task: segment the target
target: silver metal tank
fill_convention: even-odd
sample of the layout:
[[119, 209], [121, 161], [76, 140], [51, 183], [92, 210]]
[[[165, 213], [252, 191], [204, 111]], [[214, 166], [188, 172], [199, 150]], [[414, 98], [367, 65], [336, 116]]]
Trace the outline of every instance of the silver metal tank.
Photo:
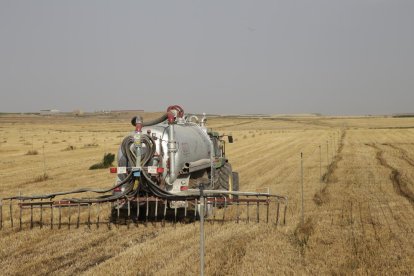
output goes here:
[[[174, 156], [174, 169], [176, 174], [189, 173], [210, 167], [211, 161], [211, 142], [210, 138], [204, 129], [197, 124], [190, 122], [184, 122], [173, 125], [174, 131], [174, 138], [176, 149]], [[148, 134], [150, 130], [150, 135], [156, 137], [156, 153], [160, 156], [162, 161], [160, 165], [165, 169], [163, 177], [169, 185], [176, 179], [170, 179], [167, 161], [170, 157], [168, 148], [168, 144], [171, 139], [169, 132], [171, 125], [165, 123], [161, 123], [156, 125], [145, 127], [143, 127], [142, 132]]]

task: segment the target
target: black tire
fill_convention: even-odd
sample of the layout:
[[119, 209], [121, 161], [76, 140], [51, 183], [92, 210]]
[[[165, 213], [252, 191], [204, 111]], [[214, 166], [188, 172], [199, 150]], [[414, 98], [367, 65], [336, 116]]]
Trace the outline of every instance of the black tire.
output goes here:
[[225, 163], [222, 167], [216, 170], [216, 178], [217, 180], [215, 186], [216, 189], [222, 189], [229, 190], [229, 180], [232, 175], [232, 169], [231, 164], [227, 163]]
[[[232, 172], [233, 183], [232, 190], [233, 191], [239, 191], [239, 176], [238, 172]], [[237, 195], [233, 195], [233, 199], [237, 199], [240, 197]]]

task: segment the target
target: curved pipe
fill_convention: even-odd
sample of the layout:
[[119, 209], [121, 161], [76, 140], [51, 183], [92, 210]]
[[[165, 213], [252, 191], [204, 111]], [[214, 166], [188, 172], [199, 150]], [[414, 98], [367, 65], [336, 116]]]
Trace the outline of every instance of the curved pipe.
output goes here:
[[[161, 123], [166, 120], [167, 120], [168, 116], [167, 112], [160, 117], [150, 121], [146, 122], [145, 121], [141, 124], [144, 126], [150, 126], [155, 125]], [[131, 119], [131, 123], [133, 126], [137, 126], [136, 125], [137, 116], [135, 116]]]
[[188, 122], [192, 122], [193, 119], [195, 119], [197, 124], [199, 123], [199, 118], [195, 115], [191, 115], [187, 120]]

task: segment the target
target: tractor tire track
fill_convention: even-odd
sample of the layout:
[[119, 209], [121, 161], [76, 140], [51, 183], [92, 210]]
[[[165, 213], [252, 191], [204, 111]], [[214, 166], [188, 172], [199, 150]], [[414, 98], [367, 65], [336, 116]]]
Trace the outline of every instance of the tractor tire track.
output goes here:
[[390, 147], [396, 150], [401, 154], [401, 158], [409, 164], [409, 165], [414, 167], [414, 161], [411, 157], [410, 159], [408, 152], [404, 149], [397, 146], [393, 144], [387, 143], [382, 144], [389, 147]]
[[336, 154], [333, 161], [332, 161], [328, 167], [327, 171], [323, 174], [322, 178], [322, 182], [326, 184], [322, 189], [314, 194], [313, 201], [314, 201], [316, 205], [320, 206], [325, 203], [329, 201], [328, 184], [331, 183], [335, 182], [334, 174], [336, 169], [338, 168], [338, 163], [343, 159], [342, 154], [343, 149], [344, 147], [344, 143], [346, 136], [346, 130], [343, 130], [341, 136], [339, 146]]
[[332, 161], [328, 167], [327, 171], [322, 177], [322, 181], [325, 183], [329, 183], [334, 182], [334, 178], [333, 175], [338, 166], [338, 164], [342, 159], [342, 152], [344, 147], [344, 143], [346, 135], [346, 130], [344, 130], [341, 135], [341, 137], [338, 149], [333, 161]]
[[368, 146], [376, 150], [376, 158], [380, 165], [390, 170], [391, 171], [390, 176], [390, 178], [393, 184], [394, 188], [398, 194], [404, 197], [414, 206], [414, 192], [409, 189], [407, 184], [402, 178], [400, 171], [397, 169], [388, 164], [388, 163], [384, 157], [384, 151], [374, 144], [365, 144]]

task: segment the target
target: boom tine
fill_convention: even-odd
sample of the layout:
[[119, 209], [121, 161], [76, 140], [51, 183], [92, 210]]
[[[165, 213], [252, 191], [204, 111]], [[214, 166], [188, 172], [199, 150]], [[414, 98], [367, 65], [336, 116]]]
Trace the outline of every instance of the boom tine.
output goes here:
[[88, 203], [88, 227], [90, 230], [91, 226], [91, 203]]
[[111, 231], [111, 224], [112, 216], [113, 204], [112, 202], [108, 202], [110, 213], [110, 214], [107, 225], [109, 231], [110, 229]]
[[[249, 211], [250, 202], [248, 200], [247, 203], [247, 223], [249, 223], [250, 222]], [[248, 199], [248, 196], [245, 197]]]
[[126, 211], [128, 211], [127, 218], [127, 228], [129, 229], [130, 220], [131, 214], [130, 204], [130, 200], [127, 198], [126, 197], [127, 202], [127, 206], [128, 210]]
[[139, 201], [139, 196], [138, 194], [136, 199], [137, 211], [137, 216], [136, 225], [138, 228], [139, 224], [139, 218], [140, 210], [139, 206], [140, 208]]
[[12, 229], [14, 225], [13, 222], [13, 211], [12, 204], [12, 200], [11, 199], [9, 205], [10, 213], [10, 217], [11, 227]]
[[117, 220], [116, 224], [118, 228], [119, 226], [120, 212], [119, 198], [118, 200], [117, 198], [117, 207], [116, 205], [117, 213]]
[[61, 210], [61, 206], [59, 202], [58, 213], [59, 211], [58, 229], [61, 229], [61, 212], [62, 214]]
[[148, 219], [149, 213], [149, 203], [148, 192], [146, 195], [146, 213], [145, 226], [147, 226]]
[[19, 230], [22, 230], [22, 209], [23, 211], [21, 203], [23, 202], [20, 198], [19, 202], [20, 200], [20, 204], [19, 217]]
[[77, 228], [79, 228], [80, 224], [80, 203], [78, 203], [78, 209], [77, 224]]
[[[30, 205], [30, 229], [33, 229], [33, 205]], [[33, 201], [32, 199], [29, 201]]]
[[266, 207], [267, 211], [266, 209], [266, 223], [270, 222], [269, 221], [269, 196], [267, 196]]
[[257, 203], [256, 207], [257, 206], [256, 210], [257, 216], [257, 223], [261, 222], [260, 221], [260, 217], [259, 202], [259, 198], [257, 195], [257, 201], [256, 205]]
[[213, 223], [215, 221], [216, 215], [215, 208], [216, 210], [217, 204], [217, 199], [218, 198], [214, 197], [214, 201], [213, 214]]
[[238, 218], [236, 218], [236, 222], [239, 223], [240, 215], [239, 209], [240, 203], [237, 199], [236, 217]]
[[177, 209], [179, 208], [174, 208], [174, 226], [176, 224], [177, 220]]
[[185, 220], [187, 217], [187, 212], [188, 202], [186, 198], [185, 202], [184, 213]]
[[96, 224], [98, 230], [99, 229], [100, 217], [100, 203], [98, 203], [96, 204], [97, 210], [97, 220]]
[[287, 204], [285, 201], [284, 215], [284, 219], [283, 224], [286, 225], [286, 216], [287, 208]]
[[71, 223], [71, 204], [69, 201], [68, 212], [68, 229], [70, 229]]
[[162, 225], [164, 228], [165, 224], [166, 215], [168, 202], [167, 198], [164, 202], [164, 209], [163, 220]]
[[[42, 229], [43, 225], [43, 205], [41, 204], [40, 207], [40, 229]], [[43, 199], [40, 199], [40, 200], [42, 203]]]
[[223, 214], [222, 225], [224, 222], [225, 218], [225, 214], [227, 207], [227, 197], [224, 197], [224, 203], [225, 201], [224, 206]]
[[158, 212], [158, 199], [156, 196], [155, 207], [155, 224], [157, 222]]
[[279, 219], [280, 205], [279, 201], [275, 201], [277, 202], [277, 208], [276, 223], [276, 227], [279, 223]]
[[197, 203], [197, 199], [195, 199], [195, 209], [194, 216], [194, 220], [196, 220], [197, 214], [197, 207], [198, 209], [197, 205], [198, 201]]
[[50, 218], [51, 224], [51, 229], [53, 229], [53, 204], [54, 203], [50, 204], [51, 213], [50, 211], [51, 215], [51, 220]]

